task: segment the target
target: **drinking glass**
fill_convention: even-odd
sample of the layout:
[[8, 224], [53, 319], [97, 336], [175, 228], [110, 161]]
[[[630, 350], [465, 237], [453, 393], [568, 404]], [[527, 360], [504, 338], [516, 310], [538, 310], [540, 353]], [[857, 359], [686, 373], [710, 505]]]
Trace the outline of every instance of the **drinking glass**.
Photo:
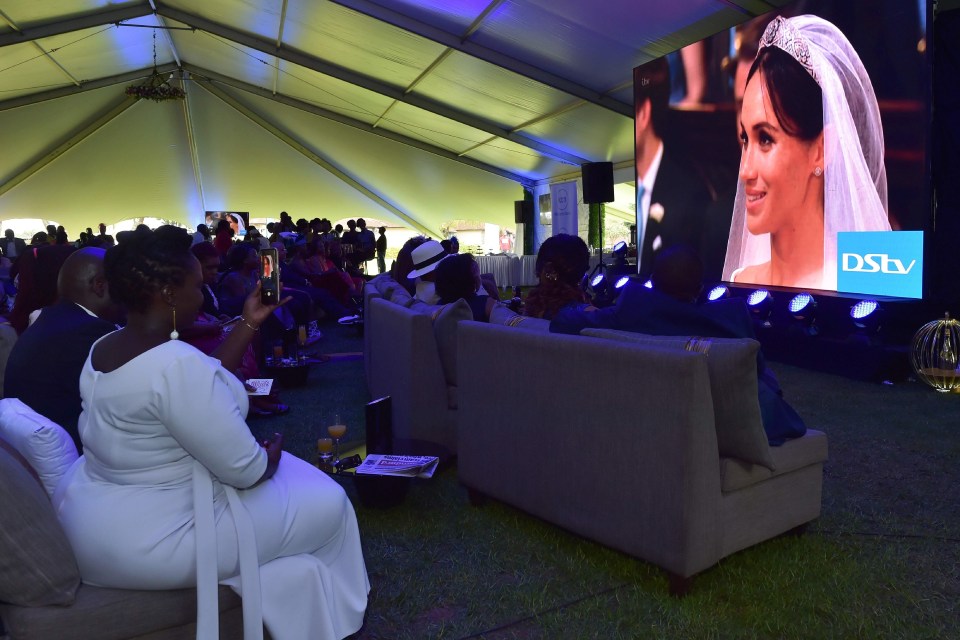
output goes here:
[[334, 442], [334, 457], [333, 464], [335, 465], [340, 461], [339, 454], [339, 448], [340, 440], [344, 435], [346, 431], [346, 426], [341, 419], [340, 414], [334, 414], [333, 421], [327, 428], [329, 434]]
[[322, 469], [330, 469], [332, 466], [334, 443], [332, 439], [327, 437], [322, 437], [317, 440], [317, 446], [319, 462]]

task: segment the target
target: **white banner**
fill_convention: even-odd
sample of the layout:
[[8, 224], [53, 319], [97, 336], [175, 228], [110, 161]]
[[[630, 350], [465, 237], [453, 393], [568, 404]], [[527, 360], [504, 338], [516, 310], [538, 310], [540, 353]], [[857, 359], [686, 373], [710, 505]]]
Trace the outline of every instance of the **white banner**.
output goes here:
[[576, 181], [570, 182], [558, 183], [550, 185], [552, 210], [552, 229], [553, 235], [564, 233], [578, 236], [578, 198]]

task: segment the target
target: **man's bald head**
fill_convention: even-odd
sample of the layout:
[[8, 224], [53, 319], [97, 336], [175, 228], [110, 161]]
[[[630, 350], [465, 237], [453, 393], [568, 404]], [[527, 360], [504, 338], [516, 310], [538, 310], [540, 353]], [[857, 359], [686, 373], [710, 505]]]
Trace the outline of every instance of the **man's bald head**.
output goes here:
[[86, 247], [73, 252], [66, 260], [60, 269], [57, 285], [59, 297], [81, 305], [102, 318], [111, 319], [115, 314], [115, 307], [110, 300], [104, 270], [104, 262], [105, 250], [97, 247]]

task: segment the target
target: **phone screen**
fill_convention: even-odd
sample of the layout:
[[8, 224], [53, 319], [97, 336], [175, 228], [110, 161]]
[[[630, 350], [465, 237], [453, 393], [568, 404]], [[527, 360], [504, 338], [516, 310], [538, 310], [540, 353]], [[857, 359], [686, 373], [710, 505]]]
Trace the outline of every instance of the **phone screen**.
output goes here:
[[264, 249], [259, 251], [260, 263], [261, 303], [270, 305], [278, 303], [280, 289], [279, 274], [278, 251], [274, 248]]

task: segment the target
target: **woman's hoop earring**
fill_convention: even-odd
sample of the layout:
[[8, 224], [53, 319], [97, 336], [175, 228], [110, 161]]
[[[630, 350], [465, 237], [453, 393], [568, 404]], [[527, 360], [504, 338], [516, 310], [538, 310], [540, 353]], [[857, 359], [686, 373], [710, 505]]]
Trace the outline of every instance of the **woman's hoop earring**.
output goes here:
[[176, 328], [176, 310], [175, 306], [172, 307], [173, 313], [173, 329], [169, 335], [171, 340], [176, 340], [179, 338], [179, 334]]
[[814, 171], [815, 176], [820, 177], [823, 173], [823, 171], [821, 167], [817, 166]]

